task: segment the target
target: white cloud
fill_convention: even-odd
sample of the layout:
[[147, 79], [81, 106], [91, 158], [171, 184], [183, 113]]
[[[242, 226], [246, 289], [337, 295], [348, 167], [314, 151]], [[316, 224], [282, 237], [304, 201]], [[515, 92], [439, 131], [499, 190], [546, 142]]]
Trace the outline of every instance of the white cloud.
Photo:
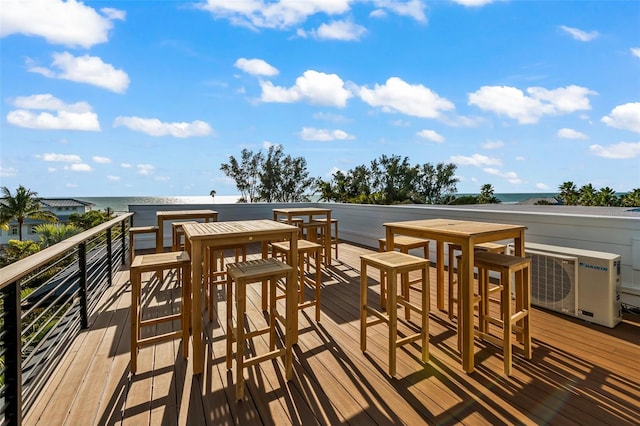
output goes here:
[[149, 175], [153, 173], [156, 167], [150, 164], [139, 164], [136, 166], [137, 170], [137, 174], [142, 175]]
[[279, 70], [269, 64], [265, 61], [261, 59], [252, 59], [240, 58], [235, 62], [234, 66], [249, 74], [255, 75], [274, 76], [279, 74]]
[[474, 154], [471, 156], [451, 156], [450, 161], [459, 165], [470, 165], [478, 167], [494, 165], [498, 166], [502, 164], [500, 160], [496, 158], [492, 158], [479, 154]]
[[466, 7], [478, 7], [493, 3], [496, 0], [453, 0], [453, 2], [462, 5]]
[[374, 18], [383, 18], [388, 16], [387, 12], [385, 10], [381, 9], [377, 9], [370, 12], [369, 17]]
[[[13, 105], [21, 109], [10, 111], [7, 115], [7, 121], [11, 124], [21, 127], [36, 129], [55, 130], [72, 130], [99, 131], [100, 127], [96, 113], [91, 112], [90, 104], [84, 102], [80, 102], [73, 104], [67, 104], [50, 94], [41, 94], [27, 97], [18, 97], [14, 99]], [[37, 113], [32, 112], [33, 109], [38, 110], [53, 110], [54, 113], [45, 112]]]
[[328, 112], [317, 112], [311, 116], [315, 119], [328, 121], [336, 123], [346, 123], [351, 121], [351, 120], [344, 116], [339, 114], [336, 114]]
[[299, 134], [300, 138], [304, 140], [315, 141], [322, 141], [345, 140], [352, 140], [356, 138], [352, 135], [348, 134], [348, 133], [338, 129], [334, 130], [322, 129], [311, 128], [307, 127], [303, 127], [302, 131]]
[[503, 115], [516, 120], [521, 124], [536, 124], [543, 115], [557, 115], [570, 113], [580, 110], [590, 110], [591, 106], [588, 96], [598, 94], [592, 90], [578, 86], [572, 85], [551, 90], [539, 87], [532, 87], [527, 89], [528, 96], [519, 89], [507, 86], [484, 86], [474, 93], [469, 94], [468, 104], [477, 106], [483, 110], [491, 111], [499, 115]]
[[132, 130], [142, 132], [156, 137], [169, 135], [180, 138], [184, 138], [198, 136], [206, 136], [213, 133], [213, 129], [205, 122], [197, 120], [190, 123], [184, 122], [180, 122], [166, 123], [154, 118], [128, 117], [118, 116], [114, 121], [114, 127], [124, 126]]
[[317, 29], [310, 32], [313, 37], [318, 39], [331, 40], [354, 41], [358, 41], [366, 34], [367, 30], [363, 27], [350, 21], [333, 21], [327, 24], [323, 23]]
[[121, 180], [120, 176], [108, 175], [107, 178], [107, 180], [112, 181], [119, 181]]
[[[420, 0], [401, 1], [397, 0], [375, 0], [374, 3], [375, 7], [382, 9], [386, 9], [400, 16], [408, 16], [422, 23], [426, 23], [427, 19], [424, 12], [425, 6], [424, 2]], [[374, 16], [380, 16], [375, 10], [371, 15]]]
[[536, 189], [545, 190], [549, 190], [551, 189], [550, 186], [544, 183], [536, 183], [535, 185]]
[[345, 107], [348, 99], [352, 96], [351, 92], [345, 88], [345, 84], [341, 78], [335, 74], [327, 74], [312, 70], [307, 70], [301, 76], [296, 79], [295, 85], [290, 88], [275, 86], [269, 81], [259, 83], [262, 89], [261, 100], [265, 102], [291, 103], [306, 100], [312, 104], [323, 105], [328, 105], [338, 107]]
[[589, 148], [590, 152], [599, 157], [611, 159], [631, 159], [640, 156], [640, 142], [634, 142], [630, 143], [626, 142], [621, 142], [616, 144], [610, 145], [605, 147], [597, 144], [591, 145]]
[[170, 177], [166, 176], [158, 176], [154, 177], [154, 180], [162, 182], [166, 182], [171, 180]]
[[306, 20], [309, 16], [319, 13], [330, 15], [339, 15], [349, 11], [351, 0], [316, 0], [268, 2], [261, 0], [230, 1], [225, 0], [207, 0], [207, 2], [196, 6], [201, 9], [208, 11], [216, 18], [228, 19], [233, 25], [243, 26], [251, 28], [262, 28], [285, 29], [290, 28]]
[[110, 64], [104, 63], [100, 57], [86, 55], [75, 57], [67, 51], [63, 53], [54, 53], [53, 58], [52, 67], [58, 69], [58, 71], [47, 68], [35, 66], [31, 60], [27, 61], [27, 71], [39, 73], [50, 78], [55, 78], [90, 84], [110, 90], [117, 93], [124, 93], [129, 85], [129, 78], [126, 72], [115, 68]]
[[77, 163], [66, 166], [63, 169], [77, 172], [88, 172], [92, 171], [92, 170], [91, 166], [85, 163]]
[[494, 168], [483, 168], [482, 170], [488, 174], [506, 179], [508, 183], [515, 184], [519, 184], [523, 182], [518, 176], [516, 172], [510, 171], [512, 172], [502, 172], [501, 170]]
[[48, 172], [52, 173], [57, 171], [57, 168], [53, 167], [48, 167], [47, 170]]
[[111, 159], [107, 157], [97, 156], [93, 156], [92, 159], [95, 163], [104, 164], [108, 164], [112, 162], [112, 160]]
[[617, 106], [612, 110], [609, 116], [605, 116], [600, 120], [611, 127], [633, 131], [633, 132], [640, 133], [640, 102], [630, 103]]
[[524, 161], [527, 159], [523, 156], [517, 156], [514, 158], [518, 161]]
[[633, 47], [635, 48], [630, 48], [630, 50], [633, 56], [640, 58], [640, 47]]
[[113, 27], [113, 20], [124, 20], [125, 12], [110, 8], [101, 9], [102, 15], [92, 8], [76, 0], [50, 0], [46, 1], [36, 0], [3, 0], [0, 16], [0, 37], [16, 34], [22, 34], [28, 36], [39, 36], [45, 38], [49, 43], [66, 45], [72, 47], [79, 47], [89, 48], [94, 45], [108, 41], [109, 32]]
[[597, 31], [593, 31], [587, 32], [579, 29], [566, 26], [562, 25], [560, 29], [569, 34], [576, 40], [584, 42], [588, 42], [591, 41], [599, 36], [599, 34]]
[[133, 166], [132, 164], [128, 163], [121, 163], [120, 166], [122, 168], [132, 168]]
[[17, 171], [15, 168], [11, 167], [4, 167], [0, 166], [0, 177], [14, 177], [17, 175]]
[[419, 137], [438, 143], [440, 143], [444, 142], [445, 138], [444, 137], [433, 130], [424, 129], [424, 130], [419, 131], [416, 133]]
[[81, 163], [82, 161], [80, 156], [73, 154], [64, 154], [50, 153], [46, 153], [41, 155], [37, 155], [36, 157], [40, 158], [44, 161], [51, 162], [58, 162], [77, 163]]
[[558, 137], [568, 139], [588, 139], [587, 135], [581, 132], [568, 128], [563, 128], [558, 130], [557, 135]]
[[489, 150], [502, 148], [504, 145], [505, 144], [501, 141], [487, 141], [482, 144], [482, 148]]
[[422, 85], [413, 85], [409, 84], [397, 77], [390, 77], [383, 86], [376, 84], [372, 90], [363, 85], [359, 91], [359, 95], [364, 102], [374, 107], [381, 107], [384, 112], [391, 112], [396, 111], [407, 115], [425, 118], [438, 118], [443, 111], [453, 110], [455, 108], [452, 102], [439, 96], [428, 88]]

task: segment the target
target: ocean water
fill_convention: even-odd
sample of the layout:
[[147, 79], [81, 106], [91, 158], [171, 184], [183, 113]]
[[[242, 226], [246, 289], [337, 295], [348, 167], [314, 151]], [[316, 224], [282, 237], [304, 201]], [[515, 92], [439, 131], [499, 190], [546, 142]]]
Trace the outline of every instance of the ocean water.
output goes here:
[[[220, 196], [216, 195], [212, 200], [212, 196], [165, 196], [147, 197], [143, 196], [125, 197], [73, 197], [81, 200], [90, 202], [95, 204], [93, 210], [102, 210], [109, 208], [116, 212], [124, 212], [128, 211], [128, 205], [153, 204], [227, 204], [234, 203], [238, 200], [239, 196]], [[531, 198], [552, 197], [557, 195], [557, 193], [507, 193], [503, 194], [494, 194], [504, 204], [514, 204]], [[457, 194], [457, 196], [468, 195], [479, 195], [477, 194]]]

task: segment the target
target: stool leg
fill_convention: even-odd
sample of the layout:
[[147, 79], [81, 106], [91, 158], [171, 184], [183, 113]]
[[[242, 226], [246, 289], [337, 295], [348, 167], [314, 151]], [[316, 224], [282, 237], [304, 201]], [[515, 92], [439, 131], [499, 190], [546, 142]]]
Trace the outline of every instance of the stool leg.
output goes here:
[[366, 339], [367, 317], [367, 266], [364, 260], [361, 260], [360, 292], [360, 335], [360, 341], [361, 351], [366, 351]]
[[397, 278], [398, 274], [394, 271], [388, 273], [389, 307], [388, 305], [389, 325], [389, 373], [392, 378], [396, 373], [396, 352], [397, 330]]
[[522, 303], [522, 309], [527, 309], [527, 315], [523, 319], [523, 324], [522, 324], [524, 331], [523, 335], [524, 343], [524, 354], [527, 359], [531, 359], [532, 355], [531, 337], [530, 328], [530, 316], [531, 312], [530, 293], [531, 293], [530, 286], [530, 275], [531, 271], [529, 267], [528, 267], [522, 271], [523, 275], [523, 286], [521, 295]]
[[448, 308], [448, 315], [450, 320], [454, 318], [453, 308], [454, 300], [453, 296], [454, 286], [454, 257], [452, 248], [449, 245], [448, 250], [448, 289], [449, 293]]
[[269, 341], [271, 351], [275, 350], [275, 336], [276, 314], [276, 301], [277, 279], [273, 277], [270, 281], [269, 291], [270, 289], [270, 294], [269, 323]]
[[243, 373], [244, 367], [244, 347], [245, 343], [244, 330], [244, 319], [246, 308], [246, 283], [242, 282], [237, 282], [236, 295], [237, 314], [236, 345], [236, 400], [238, 401], [243, 399], [244, 395], [244, 377]]
[[190, 275], [191, 273], [189, 265], [186, 265], [181, 268], [182, 272], [182, 298], [181, 309], [183, 348], [183, 355], [186, 360], [188, 357], [189, 340], [190, 314]]
[[316, 313], [316, 322], [320, 322], [320, 314], [321, 302], [320, 304], [321, 296], [321, 268], [319, 258], [319, 254], [316, 250], [315, 265], [316, 274], [315, 281], [315, 285], [316, 295], [315, 293], [316, 301], [315, 305]]
[[[387, 302], [386, 297], [386, 275], [384, 271], [380, 270], [380, 304], [382, 312], [387, 310], [386, 306]], [[379, 241], [379, 252], [385, 252], [385, 244], [383, 241]]]
[[130, 368], [132, 374], [136, 374], [137, 370], [138, 334], [139, 312], [140, 310], [139, 306], [140, 302], [138, 295], [138, 289], [140, 286], [139, 272], [135, 271], [130, 275], [131, 287], [132, 285], [131, 296], [131, 334], [130, 338], [131, 350], [131, 361]]
[[429, 335], [429, 322], [428, 320], [430, 308], [430, 292], [429, 275], [428, 270], [429, 266], [425, 264], [425, 267], [422, 271], [422, 321], [421, 335], [422, 353], [422, 358], [423, 362], [428, 362], [430, 357], [429, 350], [429, 343], [428, 339]]
[[512, 353], [511, 334], [512, 330], [511, 315], [511, 305], [509, 273], [504, 271], [501, 275], [501, 281], [503, 285], [502, 316], [503, 314], [503, 345], [504, 371], [505, 375], [510, 376], [512, 372]]
[[227, 349], [226, 358], [226, 363], [227, 369], [231, 369], [232, 365], [232, 354], [233, 332], [233, 325], [232, 316], [233, 306], [232, 289], [233, 283], [231, 277], [227, 274], [226, 287], [226, 314], [227, 322], [226, 345]]

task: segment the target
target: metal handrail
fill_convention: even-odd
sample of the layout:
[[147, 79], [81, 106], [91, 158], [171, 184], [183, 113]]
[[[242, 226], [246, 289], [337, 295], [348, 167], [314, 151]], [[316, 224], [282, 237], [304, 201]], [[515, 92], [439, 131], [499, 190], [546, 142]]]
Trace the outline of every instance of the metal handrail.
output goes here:
[[[0, 294], [2, 301], [0, 332], [0, 363], [0, 424], [21, 424], [24, 414], [34, 402], [53, 372], [59, 358], [80, 330], [88, 327], [88, 319], [102, 295], [113, 282], [113, 273], [128, 260], [128, 229], [133, 213], [125, 213], [109, 221], [67, 239], [19, 261], [0, 269]], [[22, 297], [23, 285], [28, 285], [32, 295]], [[36, 288], [30, 286], [35, 280], [43, 282]]]

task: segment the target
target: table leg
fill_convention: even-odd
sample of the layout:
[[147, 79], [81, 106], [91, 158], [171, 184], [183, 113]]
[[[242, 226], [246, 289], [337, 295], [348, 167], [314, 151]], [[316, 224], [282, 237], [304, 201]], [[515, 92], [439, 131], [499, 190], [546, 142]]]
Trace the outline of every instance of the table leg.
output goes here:
[[461, 282], [457, 285], [462, 285], [462, 300], [457, 301], [462, 308], [461, 312], [462, 316], [462, 327], [461, 331], [462, 339], [462, 365], [464, 370], [468, 373], [474, 372], [474, 346], [473, 348], [474, 334], [473, 311], [474, 287], [473, 283], [474, 277], [473, 271], [474, 259], [474, 252], [472, 240], [467, 240], [462, 246], [462, 265], [464, 273]]
[[191, 318], [193, 350], [193, 374], [202, 374], [204, 370], [204, 352], [202, 336], [202, 319], [201, 306], [202, 284], [202, 263], [203, 249], [200, 241], [195, 240], [192, 244], [191, 248], [192, 276], [192, 281], [191, 286], [192, 290], [191, 309]]
[[[439, 240], [438, 239], [436, 246], [436, 271], [437, 275], [436, 279], [437, 291], [437, 309], [443, 311], [444, 309], [444, 242]], [[451, 265], [448, 266], [450, 269]]]

